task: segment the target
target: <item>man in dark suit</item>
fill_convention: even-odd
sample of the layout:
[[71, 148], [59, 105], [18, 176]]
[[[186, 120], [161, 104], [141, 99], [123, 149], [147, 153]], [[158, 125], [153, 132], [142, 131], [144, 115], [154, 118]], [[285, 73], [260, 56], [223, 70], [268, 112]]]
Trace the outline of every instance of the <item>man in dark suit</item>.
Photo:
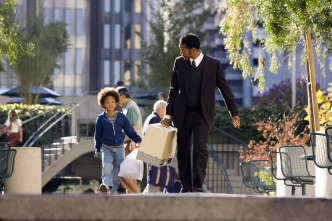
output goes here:
[[[218, 87], [223, 97], [227, 107], [232, 117], [233, 123], [237, 129], [240, 125], [240, 120], [236, 103], [223, 71], [222, 66], [220, 61], [202, 53], [200, 49], [200, 39], [194, 34], [187, 34], [180, 37], [179, 41], [180, 57], [176, 58], [173, 69], [165, 116], [161, 123], [165, 127], [169, 126], [170, 117], [172, 117], [174, 125], [177, 129], [177, 140], [178, 150], [177, 154], [179, 171], [179, 175], [182, 185], [182, 192], [203, 192], [202, 186], [205, 178], [208, 159], [207, 145], [209, 133], [212, 130], [214, 117], [215, 99], [215, 87]], [[192, 133], [194, 138], [193, 145], [193, 168], [191, 168], [191, 141]]]

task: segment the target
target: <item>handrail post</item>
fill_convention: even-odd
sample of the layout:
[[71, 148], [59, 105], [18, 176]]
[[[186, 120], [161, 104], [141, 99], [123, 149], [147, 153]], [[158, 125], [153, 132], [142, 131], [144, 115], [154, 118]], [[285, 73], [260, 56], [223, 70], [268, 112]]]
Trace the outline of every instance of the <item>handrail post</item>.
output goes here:
[[73, 109], [71, 116], [71, 136], [77, 136], [77, 109], [74, 108], [78, 105], [77, 103], [73, 103], [72, 106], [72, 111]]

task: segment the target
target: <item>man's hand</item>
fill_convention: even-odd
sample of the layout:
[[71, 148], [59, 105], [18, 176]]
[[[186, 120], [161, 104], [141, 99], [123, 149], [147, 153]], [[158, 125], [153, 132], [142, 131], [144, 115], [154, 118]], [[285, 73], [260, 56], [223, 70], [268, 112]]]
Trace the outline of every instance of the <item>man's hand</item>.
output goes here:
[[233, 116], [232, 118], [233, 124], [235, 128], [239, 128], [240, 126], [240, 119], [238, 115], [237, 116]]
[[166, 118], [165, 118], [161, 121], [161, 125], [164, 127], [169, 127], [169, 122], [170, 120]]

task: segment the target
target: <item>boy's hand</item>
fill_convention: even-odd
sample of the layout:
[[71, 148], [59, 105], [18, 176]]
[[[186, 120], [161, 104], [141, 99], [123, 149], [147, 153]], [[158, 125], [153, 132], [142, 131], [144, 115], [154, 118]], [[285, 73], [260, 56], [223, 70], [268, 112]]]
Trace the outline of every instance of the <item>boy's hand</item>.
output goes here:
[[97, 158], [101, 158], [102, 157], [100, 152], [95, 152], [95, 153], [94, 157]]

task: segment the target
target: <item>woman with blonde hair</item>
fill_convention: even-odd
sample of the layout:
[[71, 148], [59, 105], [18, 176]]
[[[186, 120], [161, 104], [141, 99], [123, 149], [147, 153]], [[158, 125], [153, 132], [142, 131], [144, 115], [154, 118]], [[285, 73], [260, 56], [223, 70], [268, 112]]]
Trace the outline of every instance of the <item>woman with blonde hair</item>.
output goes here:
[[5, 140], [7, 142], [9, 142], [11, 147], [15, 147], [16, 146], [18, 142], [22, 142], [23, 141], [22, 122], [21, 120], [14, 109], [13, 109], [8, 112], [8, 117], [5, 123], [6, 128], [7, 130], [7, 134]]

